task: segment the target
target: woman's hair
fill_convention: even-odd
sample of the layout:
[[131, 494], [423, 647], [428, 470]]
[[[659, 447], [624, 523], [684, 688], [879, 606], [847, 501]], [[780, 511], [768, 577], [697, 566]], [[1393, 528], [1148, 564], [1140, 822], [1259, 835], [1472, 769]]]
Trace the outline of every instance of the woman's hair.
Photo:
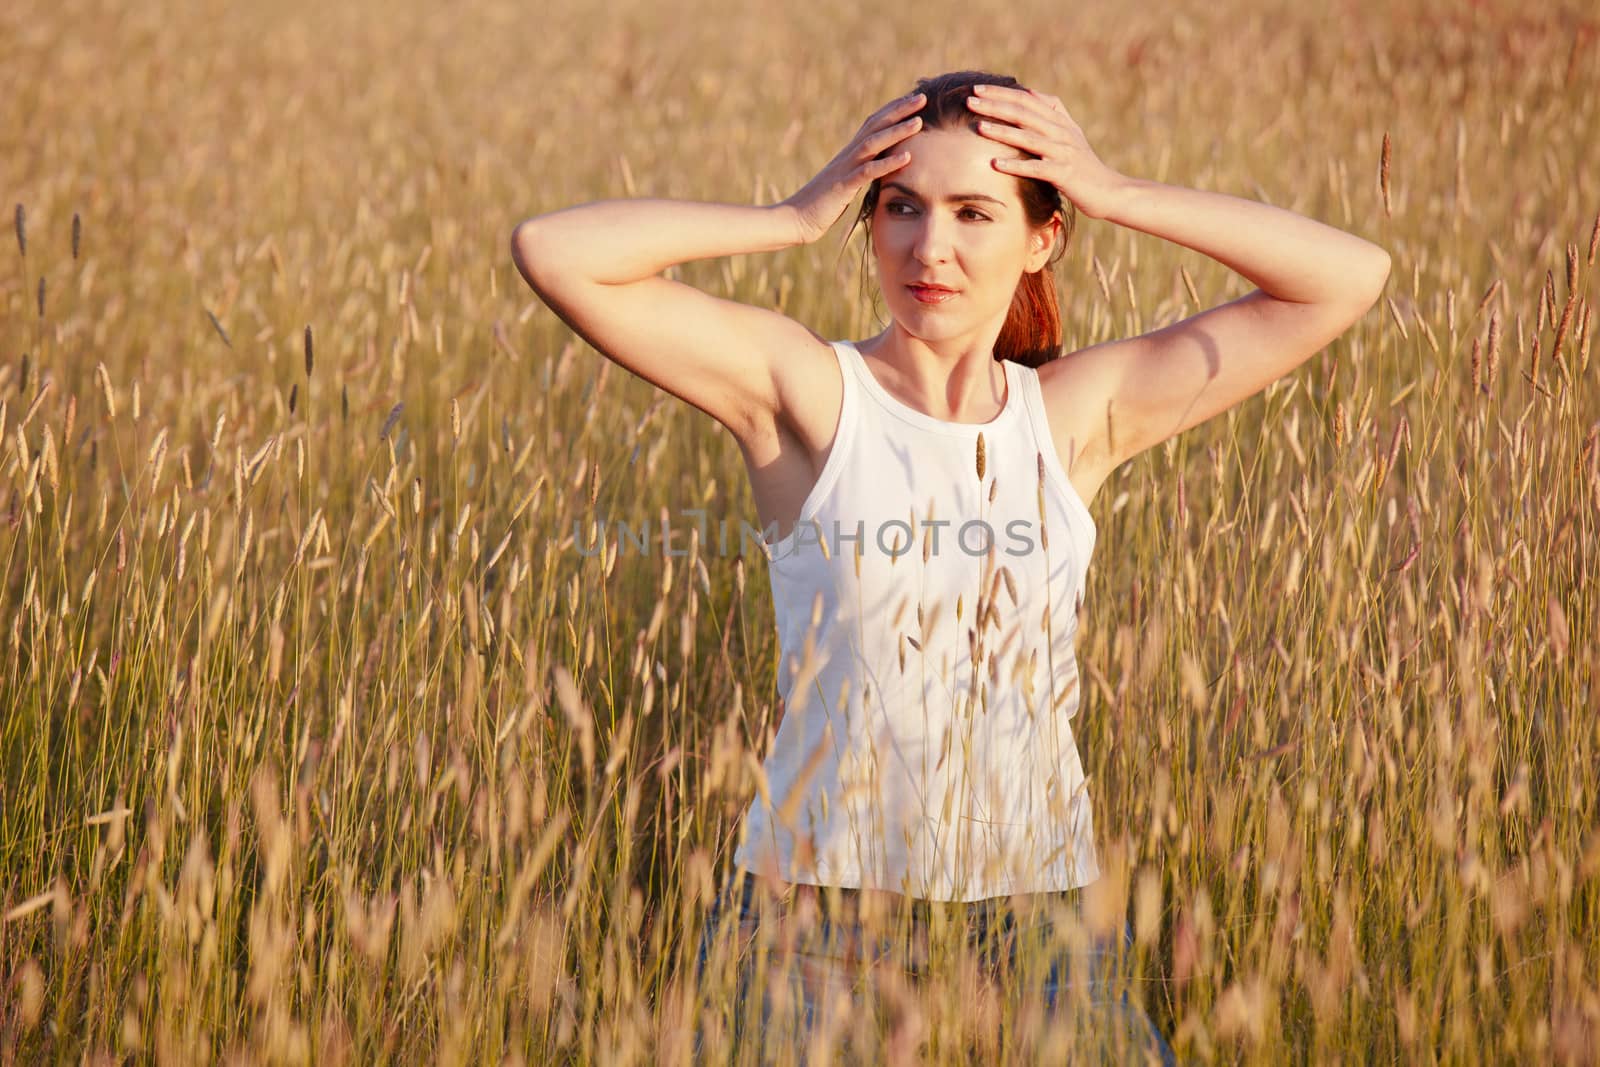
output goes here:
[[[993, 351], [995, 359], [1036, 367], [1060, 355], [1062, 333], [1052, 267], [1071, 241], [1076, 219], [1075, 205], [1061, 197], [1056, 186], [1044, 180], [1017, 176], [1019, 190], [1028, 223], [1035, 227], [1044, 226], [1054, 214], [1062, 214], [1064, 239], [1039, 271], [1022, 275]], [[1023, 89], [1015, 78], [979, 71], [959, 71], [918, 80], [915, 91], [925, 94], [925, 105], [916, 113], [925, 129], [945, 129], [965, 125], [976, 133], [978, 117], [967, 108], [966, 101], [976, 83]], [[880, 194], [880, 180], [875, 180], [869, 185], [853, 227], [865, 222], [868, 248], [871, 242], [871, 222]], [[896, 145], [879, 153], [879, 159], [903, 146]]]

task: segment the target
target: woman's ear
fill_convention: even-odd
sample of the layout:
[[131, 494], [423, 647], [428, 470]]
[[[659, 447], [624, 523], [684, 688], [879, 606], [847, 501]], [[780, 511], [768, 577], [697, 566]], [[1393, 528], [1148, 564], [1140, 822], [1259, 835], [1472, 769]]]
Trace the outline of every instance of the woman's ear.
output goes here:
[[1062, 231], [1062, 222], [1059, 214], [1054, 214], [1046, 224], [1033, 231], [1030, 237], [1030, 249], [1025, 270], [1029, 273], [1034, 273], [1043, 268], [1049, 261], [1051, 254]]

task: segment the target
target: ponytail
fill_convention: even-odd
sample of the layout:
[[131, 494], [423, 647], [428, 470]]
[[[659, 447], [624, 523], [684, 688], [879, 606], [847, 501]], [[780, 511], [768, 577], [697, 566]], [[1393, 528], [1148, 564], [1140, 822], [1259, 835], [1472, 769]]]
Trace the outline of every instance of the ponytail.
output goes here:
[[1036, 272], [1023, 274], [1016, 289], [1007, 316], [993, 349], [995, 360], [1009, 360], [1031, 367], [1037, 367], [1059, 355], [1062, 341], [1062, 332], [1056, 291], [1051, 267], [1047, 264]]

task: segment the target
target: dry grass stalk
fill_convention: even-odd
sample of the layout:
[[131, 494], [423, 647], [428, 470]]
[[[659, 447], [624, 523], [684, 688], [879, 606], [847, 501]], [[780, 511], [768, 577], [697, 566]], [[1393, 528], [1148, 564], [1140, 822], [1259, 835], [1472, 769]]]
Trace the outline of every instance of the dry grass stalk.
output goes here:
[[[109, 79], [102, 106], [84, 109], [82, 79], [47, 79], [0, 102], [15, 128], [75, 130], [40, 158], [12, 152], [0, 165], [35, 208], [32, 248], [19, 204], [0, 389], [0, 550], [11, 563], [0, 629], [0, 842], [10, 842], [0, 950], [0, 1061], [120, 1058], [585, 1062], [633, 1058], [694, 1016], [689, 964], [739, 816], [759, 796], [778, 717], [766, 577], [697, 536], [692, 557], [578, 556], [566, 532], [600, 517], [747, 507], [739, 450], [683, 404], [599, 358], [520, 283], [493, 236], [532, 212], [616, 193], [615, 144], [633, 185], [786, 193], [788, 177], [753, 173], [763, 145], [823, 153], [815, 132], [859, 123], [861, 47], [808, 52], [782, 17], [734, 49], [625, 2], [610, 24], [558, 3], [531, 46], [471, 19], [450, 24], [455, 55], [427, 77], [438, 108], [395, 107], [417, 88], [371, 59], [404, 49], [418, 12], [358, 4], [303, 41], [270, 12], [217, 21], [170, 13], [171, 34], [128, 38], [45, 11], [7, 60], [45, 70], [59, 39]], [[1401, 83], [1406, 116], [1447, 136], [1383, 135], [1380, 215], [1339, 160], [1278, 143], [1271, 92], [1231, 99], [1239, 81], [1273, 87], [1284, 34], [1224, 8], [1186, 31], [1236, 79], [1175, 67], [1139, 105], [1151, 129], [1193, 112], [1222, 117], [1205, 136], [1173, 139], [1141, 175], [1184, 184], [1295, 197], [1414, 265], [1390, 305], [1329, 344], [1330, 359], [1111, 472], [1092, 506], [1098, 545], [1071, 645], [1014, 656], [1003, 636], [1031, 567], [997, 555], [961, 603], [868, 605], [915, 659], [958, 609], [979, 663], [976, 720], [1005, 685], [1034, 683], [1046, 709], [1082, 697], [1073, 722], [1106, 869], [1085, 926], [1135, 925], [1133, 987], [1187, 1060], [1225, 1062], [1581, 1059], [1593, 1043], [1600, 849], [1590, 782], [1600, 737], [1583, 708], [1595, 665], [1592, 523], [1600, 469], [1589, 281], [1600, 237], [1571, 235], [1564, 175], [1581, 174], [1593, 69], [1568, 61], [1567, 84], [1501, 75], [1574, 54], [1561, 24], [1516, 23], [1492, 5], [1474, 13], [1482, 40], [1516, 40], [1464, 83], [1436, 45], [1449, 20], [1384, 13], [1368, 25], [1393, 78], [1335, 82], [1317, 129], [1355, 144]], [[977, 992], [955, 964], [849, 1018], [869, 1058], [1066, 1060], [1082, 1049], [1046, 1033], [1033, 991]], [[1193, 252], [1105, 222], [1060, 272], [1067, 352], [1182, 314], [1244, 281]], [[811, 249], [674, 269], [724, 296], [779, 307], [826, 337], [876, 330]], [[1112, 5], [1089, 3], [1071, 25], [1026, 5], [1027, 50], [1059, 55], [1093, 34], [1071, 106], [1093, 116], [1124, 108], [1131, 23]], [[555, 87], [626, 67], [628, 90], [660, 124], [548, 92], [478, 109], [531, 60]], [[353, 77], [342, 119], [364, 131], [355, 157], [340, 123], [300, 122], [305, 158], [350, 156], [351, 168], [301, 168], [271, 141], [282, 120]], [[250, 70], [225, 147], [205, 103]], [[1340, 69], [1339, 38], [1292, 33], [1311, 69]], [[317, 346], [339, 380], [337, 413], [310, 402]], [[38, 243], [39, 212], [72, 218], [71, 250]], [[123, 145], [139, 189], [103, 180], [105, 144]], [[1519, 174], [1515, 195], [1468, 195], [1479, 172]], [[859, 43], [868, 16], [842, 7], [819, 12]], [[879, 63], [886, 85], [928, 72], [904, 56]], [[1496, 387], [1505, 350], [1532, 383], [1528, 390]], [[1408, 204], [1398, 204], [1393, 144], [1407, 138]], [[218, 186], [214, 168], [232, 152], [261, 161]], [[428, 167], [401, 167], [418, 143], [453, 146]], [[806, 122], [770, 123], [809, 84]], [[989, 433], [974, 467], [999, 497]], [[1437, 1014], [1466, 991], [1494, 1010]], [[76, 416], [88, 373], [104, 414]], [[928, 26], [961, 16], [947, 0], [929, 0]], [[711, 62], [723, 85], [672, 78]], [[1040, 518], [1049, 510], [1042, 454], [1034, 472]], [[356, 26], [369, 49], [334, 55]], [[1028, 623], [1061, 638], [1062, 612]], [[216, 63], [177, 62], [173, 40]], [[1080, 564], [1050, 542], [1050, 567]], [[1327, 441], [1297, 431], [1326, 417]]]

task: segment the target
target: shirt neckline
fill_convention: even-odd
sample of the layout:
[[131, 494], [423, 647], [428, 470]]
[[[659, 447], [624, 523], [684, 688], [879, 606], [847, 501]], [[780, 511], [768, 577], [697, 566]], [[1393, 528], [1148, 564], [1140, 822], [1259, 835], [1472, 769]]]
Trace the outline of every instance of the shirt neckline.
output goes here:
[[976, 437], [980, 432], [995, 430], [1014, 420], [1022, 402], [1020, 384], [1010, 360], [999, 360], [1006, 382], [1006, 395], [1001, 409], [993, 419], [982, 423], [974, 423], [943, 420], [912, 407], [894, 396], [878, 381], [853, 341], [840, 341], [842, 345], [852, 354], [855, 365], [868, 391], [893, 414], [912, 425], [935, 432], [951, 435]]

